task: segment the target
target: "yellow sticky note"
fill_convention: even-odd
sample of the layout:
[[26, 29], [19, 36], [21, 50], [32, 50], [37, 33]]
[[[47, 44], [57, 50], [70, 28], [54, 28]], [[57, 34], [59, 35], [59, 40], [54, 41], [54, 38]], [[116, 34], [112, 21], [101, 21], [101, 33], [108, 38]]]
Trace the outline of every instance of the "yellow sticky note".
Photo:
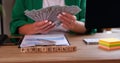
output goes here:
[[104, 39], [100, 39], [99, 42], [109, 44], [120, 44], [120, 39], [114, 38], [102, 38]]

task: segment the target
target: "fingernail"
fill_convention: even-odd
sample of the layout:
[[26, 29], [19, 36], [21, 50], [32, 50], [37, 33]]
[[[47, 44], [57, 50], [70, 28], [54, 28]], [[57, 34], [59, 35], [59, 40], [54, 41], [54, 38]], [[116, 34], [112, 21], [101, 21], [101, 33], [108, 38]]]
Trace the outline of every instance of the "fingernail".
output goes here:
[[63, 26], [63, 24], [60, 25]]
[[45, 23], [49, 22], [47, 21], [49, 20], [45, 20]]
[[53, 22], [52, 25], [55, 25]]
[[49, 22], [49, 24], [52, 24], [52, 22]]
[[76, 19], [77, 19], [76, 16], [72, 16]]
[[60, 14], [56, 17], [60, 18], [61, 16], [61, 14]]
[[67, 13], [63, 12], [61, 13], [64, 15]]

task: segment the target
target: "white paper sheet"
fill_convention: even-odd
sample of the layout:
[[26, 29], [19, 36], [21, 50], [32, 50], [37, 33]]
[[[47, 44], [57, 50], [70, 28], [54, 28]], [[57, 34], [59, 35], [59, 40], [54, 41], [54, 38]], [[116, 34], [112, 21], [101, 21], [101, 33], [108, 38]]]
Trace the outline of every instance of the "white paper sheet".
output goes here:
[[64, 34], [44, 34], [40, 35], [25, 35], [20, 46], [21, 47], [27, 47], [39, 45], [61, 45], [68, 46], [69, 44], [69, 43], [66, 38]]

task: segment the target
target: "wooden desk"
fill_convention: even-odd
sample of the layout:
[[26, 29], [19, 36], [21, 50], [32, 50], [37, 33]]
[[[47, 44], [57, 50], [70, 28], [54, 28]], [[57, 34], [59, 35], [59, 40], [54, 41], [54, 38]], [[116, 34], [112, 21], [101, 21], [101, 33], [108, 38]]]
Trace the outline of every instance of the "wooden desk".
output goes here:
[[97, 38], [112, 37], [120, 37], [120, 34], [117, 33], [116, 35], [116, 33], [110, 34], [96, 33], [98, 34], [90, 35], [67, 35], [68, 39], [72, 45], [73, 45], [77, 46], [77, 50], [76, 52], [64, 53], [32, 53], [34, 54], [30, 53], [26, 54], [24, 53], [20, 53], [20, 49], [16, 46], [4, 46], [0, 47], [0, 63], [83, 63], [81, 62], [86, 63], [104, 63], [102, 62], [107, 63], [120, 63], [120, 50], [111, 51], [107, 51], [100, 49], [99, 49], [97, 45], [87, 45], [83, 42], [83, 38], [95, 38], [93, 37]]

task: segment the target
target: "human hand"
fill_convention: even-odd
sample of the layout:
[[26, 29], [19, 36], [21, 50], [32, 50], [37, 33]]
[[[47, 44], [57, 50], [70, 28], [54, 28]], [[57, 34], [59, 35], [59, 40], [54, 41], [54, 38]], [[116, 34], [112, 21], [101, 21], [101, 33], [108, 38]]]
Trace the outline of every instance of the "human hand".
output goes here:
[[76, 17], [75, 16], [68, 13], [63, 12], [57, 16], [60, 20], [62, 22], [62, 26], [67, 29], [69, 30], [73, 30], [76, 26]]
[[46, 20], [44, 21], [38, 21], [31, 24], [27, 24], [23, 26], [22, 26], [18, 29], [19, 33], [24, 35], [27, 34], [32, 34], [43, 33], [47, 33], [54, 28], [55, 24], [50, 21]]
[[86, 29], [83, 22], [77, 21], [75, 16], [68, 13], [63, 12], [57, 16], [60, 20], [62, 22], [62, 26], [67, 29], [78, 33], [85, 33], [86, 31]]

